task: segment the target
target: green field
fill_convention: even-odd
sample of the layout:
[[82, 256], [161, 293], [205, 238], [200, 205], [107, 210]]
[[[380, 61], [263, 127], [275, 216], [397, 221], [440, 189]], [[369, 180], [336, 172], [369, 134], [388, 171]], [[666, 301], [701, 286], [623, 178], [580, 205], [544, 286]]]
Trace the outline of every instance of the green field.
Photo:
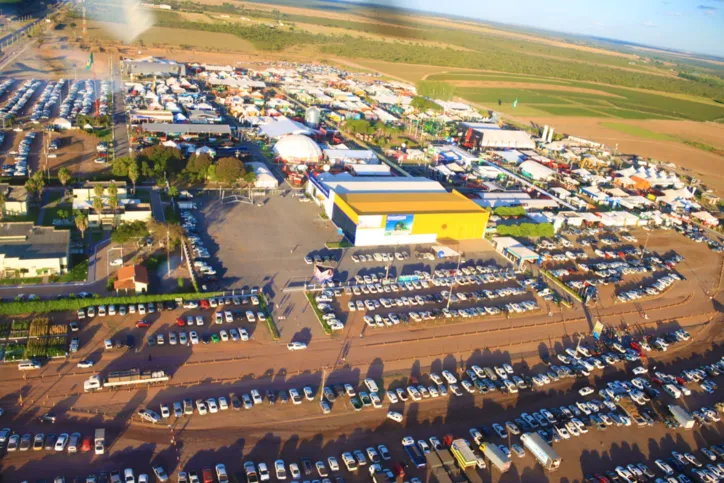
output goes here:
[[655, 132], [638, 126], [628, 124], [612, 122], [602, 122], [601, 125], [608, 128], [627, 134], [646, 139], [662, 141], [679, 141], [680, 139], [674, 136], [668, 135], [669, 134]]
[[536, 108], [552, 115], [561, 116], [593, 117], [607, 117], [600, 113], [581, 107], [557, 106], [536, 106]]

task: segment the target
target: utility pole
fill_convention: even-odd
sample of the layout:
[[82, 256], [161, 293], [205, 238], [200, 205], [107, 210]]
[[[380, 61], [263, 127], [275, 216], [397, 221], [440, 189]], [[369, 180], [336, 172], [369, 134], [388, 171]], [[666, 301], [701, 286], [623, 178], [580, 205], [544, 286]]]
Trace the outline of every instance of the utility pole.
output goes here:
[[463, 261], [462, 258], [462, 253], [460, 253], [458, 257], [458, 262], [454, 278], [454, 281], [450, 288], [450, 292], [448, 296], [447, 305], [446, 303], [446, 308], [449, 309], [454, 288], [457, 284], [458, 280], [458, 275], [460, 268], [461, 262]]
[[322, 380], [320, 388], [320, 393], [319, 397], [320, 403], [323, 399], [324, 393], [324, 388], [326, 384], [327, 374], [327, 370], [326, 366], [322, 368], [323, 372], [322, 376]]

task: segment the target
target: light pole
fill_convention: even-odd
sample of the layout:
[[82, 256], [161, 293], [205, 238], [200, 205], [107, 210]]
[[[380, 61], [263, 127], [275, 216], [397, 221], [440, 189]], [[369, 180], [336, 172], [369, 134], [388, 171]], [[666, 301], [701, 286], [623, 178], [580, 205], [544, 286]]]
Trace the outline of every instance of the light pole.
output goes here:
[[454, 281], [450, 288], [450, 291], [448, 297], [446, 308], [449, 310], [449, 309], [454, 288], [457, 284], [458, 276], [458, 271], [459, 273], [461, 263], [465, 260], [462, 259], [462, 254], [461, 252], [458, 256], [458, 261], [457, 266], [454, 277]]

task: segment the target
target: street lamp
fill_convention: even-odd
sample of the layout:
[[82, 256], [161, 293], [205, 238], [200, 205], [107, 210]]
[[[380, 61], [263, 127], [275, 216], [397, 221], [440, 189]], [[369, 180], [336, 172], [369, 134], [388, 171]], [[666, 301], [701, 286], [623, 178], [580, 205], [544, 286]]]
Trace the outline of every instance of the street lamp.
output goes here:
[[460, 268], [461, 263], [465, 261], [462, 258], [462, 254], [458, 254], [458, 261], [457, 266], [454, 277], [454, 281], [450, 288], [450, 291], [448, 297], [446, 308], [449, 309], [454, 288], [457, 284], [458, 280], [458, 275]]

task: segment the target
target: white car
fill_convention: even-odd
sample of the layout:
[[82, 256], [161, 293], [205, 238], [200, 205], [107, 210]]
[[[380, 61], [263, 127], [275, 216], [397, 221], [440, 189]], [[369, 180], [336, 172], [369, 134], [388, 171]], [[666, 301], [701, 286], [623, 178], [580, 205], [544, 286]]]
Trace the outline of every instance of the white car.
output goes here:
[[258, 469], [258, 473], [260, 481], [268, 481], [270, 478], [270, 474], [266, 464], [262, 462], [260, 462], [257, 467]]
[[590, 387], [584, 387], [579, 390], [579, 394], [582, 396], [587, 396], [594, 393], [594, 389]]
[[123, 264], [123, 260], [121, 259], [115, 259], [110, 262], [111, 267], [112, 266], [119, 266]]
[[214, 398], [210, 398], [206, 401], [207, 403], [209, 412], [213, 414], [218, 412], [219, 409], [215, 399]]
[[329, 467], [331, 471], [336, 472], [340, 470], [340, 467], [335, 457], [329, 457], [327, 460]]
[[299, 350], [303, 350], [307, 348], [307, 344], [300, 342], [292, 342], [287, 344], [287, 346], [288, 350], [293, 351]]
[[457, 379], [450, 371], [444, 370], [443, 372], [442, 370], [442, 375], [449, 384], [455, 384], [457, 383]]
[[403, 421], [403, 416], [401, 413], [393, 411], [389, 411], [387, 414], [387, 418], [397, 422], [400, 423]]
[[276, 476], [278, 480], [285, 480], [287, 476], [286, 474], [285, 463], [283, 460], [276, 460], [274, 463], [275, 473], [276, 471]]

